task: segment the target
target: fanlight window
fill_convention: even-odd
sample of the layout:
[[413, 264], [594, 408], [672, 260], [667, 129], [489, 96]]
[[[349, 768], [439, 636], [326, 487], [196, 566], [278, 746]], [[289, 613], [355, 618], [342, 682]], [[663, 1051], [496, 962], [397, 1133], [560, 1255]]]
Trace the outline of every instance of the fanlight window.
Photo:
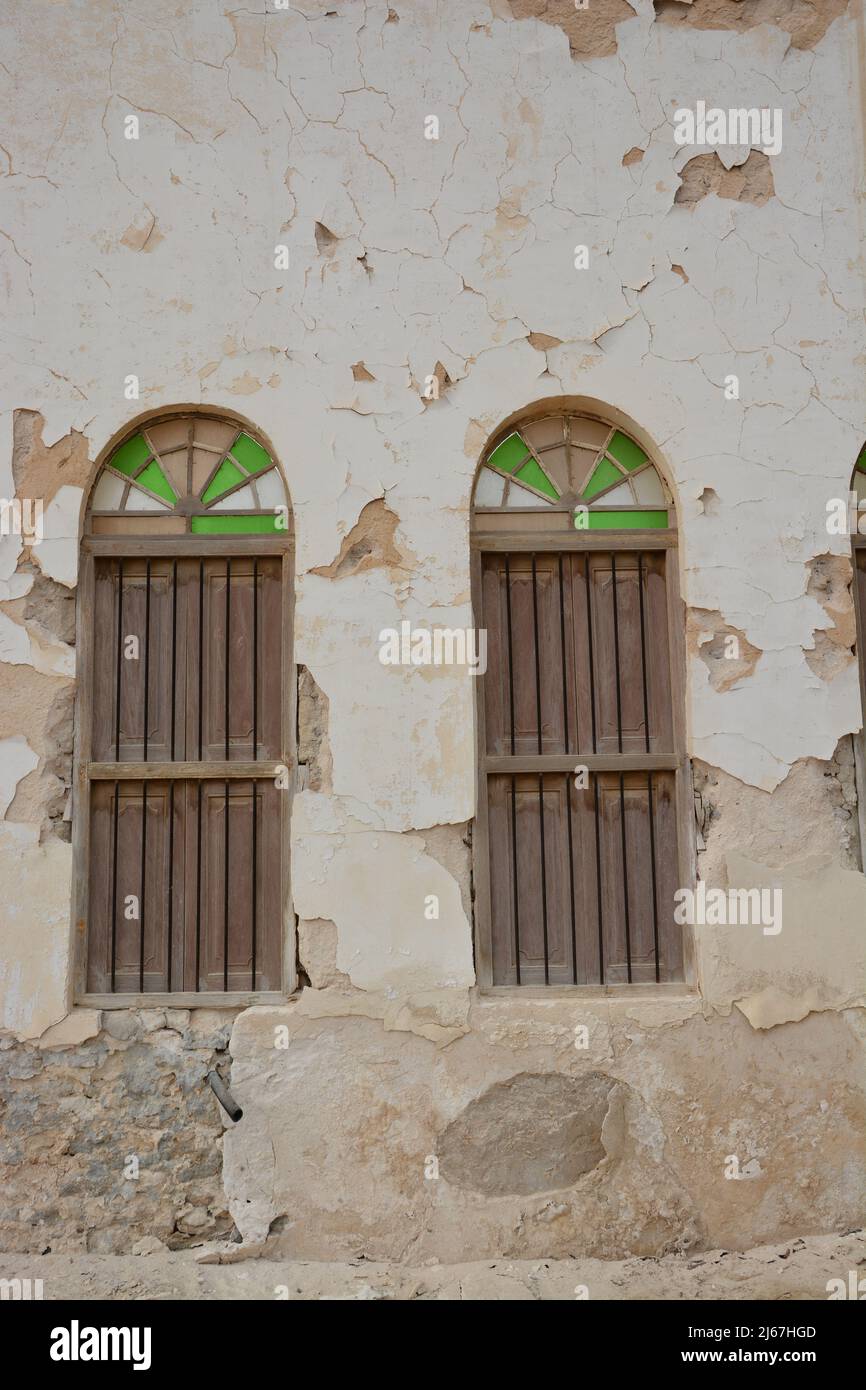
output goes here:
[[286, 530], [288, 513], [285, 490], [279, 471], [264, 444], [249, 429], [217, 417], [177, 415], [147, 423], [124, 440], [105, 463], [93, 492], [90, 513], [93, 534], [267, 534]]
[[510, 431], [493, 444], [484, 461], [475, 491], [475, 508], [480, 511], [545, 507], [562, 511], [580, 508], [582, 529], [667, 529], [672, 504], [661, 478], [643, 448], [623, 430], [582, 415], [556, 416], [535, 421]]

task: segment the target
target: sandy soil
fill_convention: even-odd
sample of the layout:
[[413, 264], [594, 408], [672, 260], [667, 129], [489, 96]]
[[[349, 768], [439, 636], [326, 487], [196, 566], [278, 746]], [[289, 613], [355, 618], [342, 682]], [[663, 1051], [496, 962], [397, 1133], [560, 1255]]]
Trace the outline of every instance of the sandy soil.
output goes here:
[[842, 1278], [847, 1286], [850, 1270], [866, 1278], [866, 1231], [838, 1235], [810, 1237], [740, 1252], [718, 1250], [652, 1259], [634, 1258], [613, 1262], [590, 1259], [547, 1261], [494, 1260], [456, 1265], [399, 1266], [365, 1261], [330, 1263], [274, 1261], [251, 1257], [236, 1246], [209, 1246], [185, 1252], [114, 1256], [88, 1254], [0, 1255], [0, 1279], [42, 1279], [44, 1299], [179, 1300], [382, 1300], [570, 1300], [587, 1296], [592, 1300], [828, 1300], [827, 1281]]

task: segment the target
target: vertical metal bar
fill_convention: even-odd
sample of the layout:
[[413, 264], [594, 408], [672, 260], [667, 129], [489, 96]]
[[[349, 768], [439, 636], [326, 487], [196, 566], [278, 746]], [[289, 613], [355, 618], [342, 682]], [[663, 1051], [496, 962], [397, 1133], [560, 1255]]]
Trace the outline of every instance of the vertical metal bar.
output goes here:
[[[115, 993], [116, 981], [117, 884], [119, 820], [119, 782], [115, 780], [114, 788], [112, 865], [112, 900], [110, 959], [110, 991]], [[119, 558], [117, 564], [118, 590], [117, 644], [116, 663], [115, 718], [115, 762], [119, 761], [120, 733], [120, 706], [122, 683], [123, 638], [122, 625], [123, 601], [123, 559]]]
[[[516, 778], [512, 774], [511, 779], [512, 882], [516, 981], [519, 986], [521, 982], [519, 921], [518, 876], [516, 825]], [[515, 752], [515, 716], [512, 626], [510, 567], [510, 556], [506, 551], [505, 558], [506, 603], [508, 659], [510, 730], [510, 751], [513, 756]]]
[[169, 785], [169, 807], [168, 811], [169, 825], [168, 870], [167, 903], [167, 990], [171, 992], [172, 982], [173, 922], [173, 864], [174, 842], [174, 809], [175, 783], [173, 779]]
[[516, 821], [516, 777], [511, 775], [511, 793], [512, 863], [512, 884], [514, 915], [514, 934], [515, 950], [516, 982], [519, 986], [521, 982], [520, 953], [517, 856]]
[[251, 963], [251, 989], [256, 990], [257, 944], [257, 789], [256, 781], [252, 780], [252, 856], [251, 927], [252, 940]]
[[638, 552], [638, 583], [639, 597], [642, 671], [643, 691], [643, 703], [645, 726], [645, 752], [650, 753], [650, 732], [648, 706], [648, 688], [645, 626], [643, 558], [642, 552]]
[[578, 980], [576, 945], [576, 910], [574, 884], [573, 842], [572, 818], [571, 809], [572, 775], [568, 772], [565, 777], [565, 785], [567, 816], [567, 828], [570, 896], [571, 912], [571, 925], [573, 960], [573, 982], [577, 984]]
[[534, 647], [537, 718], [537, 750], [540, 755], [543, 750], [541, 700], [540, 649], [538, 617], [536, 556], [534, 552], [531, 557]]
[[515, 719], [512, 628], [511, 589], [510, 576], [510, 555], [506, 552], [505, 559], [507, 631], [508, 643], [509, 706], [510, 712], [510, 751], [513, 756], [515, 752]]
[[616, 562], [615, 553], [611, 551], [611, 570], [613, 605], [614, 633], [617, 720], [618, 752], [623, 752], [622, 725], [621, 696], [620, 659]]
[[196, 921], [195, 950], [195, 974], [194, 989], [197, 993], [200, 988], [201, 912], [202, 884], [202, 783], [200, 779], [197, 784], [197, 838]]
[[[226, 595], [224, 660], [225, 666], [225, 760], [229, 761], [230, 751], [230, 672], [231, 616], [231, 558], [226, 558]], [[228, 992], [229, 916], [229, 808], [230, 782], [225, 781], [224, 828], [224, 913], [223, 936], [223, 970], [224, 990]]]
[[597, 911], [600, 984], [604, 984], [604, 965], [603, 920], [600, 833], [599, 789], [598, 773], [593, 773], [595, 833], [596, 866], [597, 882]]
[[147, 824], [147, 779], [142, 779], [142, 825], [141, 848], [140, 895], [139, 907], [140, 911], [139, 950], [139, 991], [144, 992], [144, 970], [146, 895]]
[[231, 630], [231, 560], [227, 557], [226, 564], [226, 599], [225, 622], [224, 675], [225, 739], [225, 760], [228, 761], [230, 756], [230, 652]]
[[[167, 911], [167, 990], [171, 993], [172, 983], [173, 945], [173, 896], [174, 814], [175, 784], [173, 780], [169, 783], [168, 834], [169, 838], [168, 855]], [[176, 756], [176, 678], [177, 656], [177, 578], [178, 566], [177, 557], [172, 560], [172, 645], [171, 668], [171, 732], [170, 736], [171, 760], [174, 761]]]
[[175, 557], [172, 563], [172, 646], [171, 669], [171, 759], [174, 760], [176, 755], [176, 681], [177, 647], [177, 561]]
[[[192, 498], [194, 489], [194, 435], [195, 421], [191, 420], [188, 426], [187, 435], [187, 495]], [[191, 528], [191, 521], [187, 517], [185, 530], [189, 531]]]
[[[198, 669], [198, 760], [202, 761], [203, 739], [203, 689], [204, 667], [204, 558], [199, 559], [199, 616]], [[199, 798], [199, 812], [200, 810], [200, 796]]]
[[117, 888], [118, 838], [119, 792], [120, 782], [114, 782], [113, 831], [112, 872], [112, 906], [111, 929], [110, 964], [110, 984], [111, 992], [115, 993], [116, 959]]
[[253, 725], [253, 760], [257, 760], [258, 734], [258, 556], [253, 558], [253, 619], [252, 684]]
[[587, 552], [584, 561], [584, 581], [587, 619], [590, 686], [591, 720], [592, 728], [592, 752], [597, 753], [596, 711], [593, 642], [593, 635], [591, 611], [592, 599], [590, 588], [590, 558]]
[[224, 959], [223, 966], [224, 990], [228, 991], [228, 961], [229, 939], [229, 799], [230, 783], [226, 779], [225, 786], [224, 832], [224, 910], [223, 949]]
[[651, 859], [651, 871], [655, 968], [655, 977], [657, 983], [660, 979], [660, 963], [657, 898], [656, 860], [654, 822], [652, 772], [648, 770], [647, 774]]
[[122, 625], [124, 560], [119, 557], [118, 562], [118, 615], [117, 638], [116, 677], [115, 728], [115, 762], [119, 761], [121, 710], [120, 712], [122, 681], [123, 639]]
[[149, 558], [146, 562], [146, 585], [144, 678], [143, 721], [143, 761], [148, 761], [149, 690], [149, 663], [150, 629], [151, 585], [151, 562]]
[[628, 870], [626, 840], [624, 778], [622, 771], [619, 775], [620, 797], [621, 834], [623, 867], [624, 903], [624, 914], [627, 966], [627, 979], [630, 984], [632, 980], [632, 970], [630, 936], [629, 900], [628, 883]]
[[[541, 865], [542, 915], [545, 985], [549, 984], [549, 956], [546, 869], [543, 773], [539, 772], [538, 777], [539, 801], [539, 818]], [[543, 746], [542, 729], [540, 654], [540, 639], [538, 617], [537, 576], [536, 555], [533, 551], [531, 558], [532, 577], [533, 615], [537, 714], [537, 750], [541, 755]]]
[[561, 649], [562, 665], [563, 728], [564, 738], [564, 752], [569, 753], [568, 700], [566, 650], [564, 596], [563, 563], [563, 556], [560, 551], [558, 557]]
[[539, 819], [541, 863], [542, 915], [545, 985], [549, 984], [549, 953], [548, 930], [546, 867], [544, 806], [544, 798], [543, 773], [538, 773], [539, 793]]
[[[146, 901], [147, 825], [147, 780], [142, 780], [141, 884], [140, 893], [139, 966], [139, 991], [144, 992], [144, 969]], [[143, 714], [143, 761], [148, 761], [149, 689], [151, 578], [151, 559], [146, 560], [144, 683]]]

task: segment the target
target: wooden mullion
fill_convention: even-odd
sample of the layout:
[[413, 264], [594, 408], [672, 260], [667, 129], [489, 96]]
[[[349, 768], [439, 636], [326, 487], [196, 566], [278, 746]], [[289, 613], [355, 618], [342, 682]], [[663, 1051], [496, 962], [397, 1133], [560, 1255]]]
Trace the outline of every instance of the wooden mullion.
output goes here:
[[85, 536], [81, 543], [83, 550], [97, 556], [133, 558], [159, 558], [177, 556], [213, 557], [222, 559], [239, 555], [280, 556], [292, 550], [293, 534], [291, 523], [288, 530], [271, 535], [219, 534], [198, 535], [178, 534], [161, 536], [147, 535], [119, 535]]
[[[203, 498], [204, 494], [210, 486], [223, 463], [227, 460], [232, 448], [239, 438], [241, 434], [245, 432], [242, 427], [237, 429], [231, 443], [218, 458], [214, 467], [200, 490], [198, 494], [198, 499]], [[234, 458], [232, 459], [236, 467], [241, 467]]]
[[[470, 541], [473, 550], [494, 552], [595, 551], [641, 551], [673, 549], [677, 544], [677, 531], [671, 528], [643, 531], [630, 528], [626, 530], [612, 529], [594, 532], [560, 531], [535, 531], [475, 533]], [[635, 508], [624, 508], [629, 512]]]
[[532, 773], [571, 773], [581, 766], [591, 773], [657, 771], [678, 771], [682, 759], [676, 754], [651, 754], [629, 753], [596, 754], [575, 752], [571, 754], [486, 755], [483, 759], [483, 770], [488, 775], [522, 775]]
[[89, 762], [84, 770], [89, 781], [99, 781], [244, 780], [273, 780], [286, 764], [276, 761], [213, 761]]
[[[226, 491], [222, 493], [210, 503], [204, 505], [206, 513], [212, 511], [218, 504], [223, 502], [237, 492], [249, 485], [254, 485], [256, 477], [273, 470], [269, 469], [262, 469], [258, 475], [247, 473], [232, 455], [232, 461], [243, 473], [242, 479]], [[272, 514], [273, 509], [258, 508], [258, 512]], [[241, 509], [242, 514], [244, 510], [248, 511], [251, 509]], [[202, 492], [207, 490], [203, 487]]]

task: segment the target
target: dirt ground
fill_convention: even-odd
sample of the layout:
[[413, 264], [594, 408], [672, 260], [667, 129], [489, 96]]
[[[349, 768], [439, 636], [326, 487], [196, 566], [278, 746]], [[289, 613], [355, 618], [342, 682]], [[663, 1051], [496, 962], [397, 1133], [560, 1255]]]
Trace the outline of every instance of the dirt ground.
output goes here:
[[722, 1250], [611, 1262], [589, 1259], [546, 1261], [495, 1260], [454, 1265], [400, 1266], [359, 1260], [345, 1263], [280, 1262], [248, 1257], [236, 1246], [209, 1246], [184, 1252], [115, 1256], [88, 1254], [0, 1255], [0, 1279], [42, 1279], [44, 1299], [175, 1300], [567, 1300], [827, 1300], [829, 1279], [843, 1279], [847, 1290], [851, 1270], [866, 1276], [866, 1230], [840, 1235], [810, 1237], [740, 1252]]

